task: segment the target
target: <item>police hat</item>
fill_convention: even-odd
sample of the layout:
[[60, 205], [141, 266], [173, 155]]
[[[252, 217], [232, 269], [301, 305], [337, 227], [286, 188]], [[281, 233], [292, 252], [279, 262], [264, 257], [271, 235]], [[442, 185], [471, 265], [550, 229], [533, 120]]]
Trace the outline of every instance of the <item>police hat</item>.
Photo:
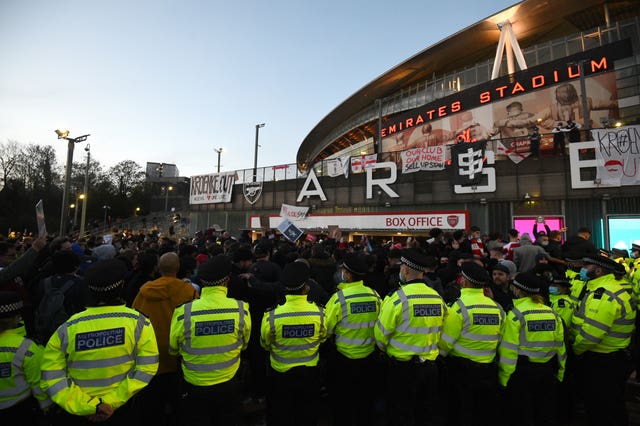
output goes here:
[[584, 265], [594, 265], [601, 268], [611, 272], [616, 272], [619, 264], [613, 260], [603, 256], [595, 255], [596, 256], [591, 256], [583, 258]]
[[225, 255], [219, 254], [201, 264], [198, 270], [197, 276], [200, 279], [200, 283], [203, 287], [219, 285], [229, 276], [232, 270], [232, 263], [229, 257]]
[[429, 260], [426, 254], [425, 254], [420, 250], [413, 248], [409, 249], [403, 249], [400, 259], [401, 263], [412, 269], [420, 272], [424, 272], [429, 265]]
[[634, 251], [640, 251], [640, 244], [633, 243], [632, 246], [631, 250]]
[[124, 278], [128, 270], [122, 261], [115, 259], [108, 259], [93, 263], [85, 272], [85, 282], [90, 290], [98, 294], [105, 294], [114, 290], [120, 287], [124, 284]]
[[528, 293], [536, 294], [540, 293], [541, 289], [546, 286], [545, 281], [533, 273], [529, 272], [525, 272], [523, 273], [518, 273], [513, 280], [512, 283], [514, 286]]
[[366, 260], [364, 256], [358, 255], [354, 253], [346, 253], [343, 259], [343, 262], [341, 266], [353, 274], [358, 275], [365, 275], [368, 271]]
[[461, 267], [461, 273], [462, 277], [471, 282], [475, 286], [485, 286], [489, 280], [489, 276], [487, 272], [484, 268], [473, 262], [464, 262]]
[[298, 262], [292, 262], [285, 265], [281, 277], [281, 283], [285, 286], [288, 291], [297, 291], [303, 288], [310, 276], [310, 269], [304, 263]]
[[610, 252], [613, 258], [627, 258], [630, 256], [629, 255], [628, 251], [624, 249], [612, 248]]
[[557, 286], [570, 287], [572, 286], [571, 281], [565, 278], [561, 277], [554, 277], [551, 283]]
[[21, 314], [23, 306], [22, 300], [20, 296], [17, 292], [11, 291], [0, 291], [0, 318], [8, 318], [16, 316]]

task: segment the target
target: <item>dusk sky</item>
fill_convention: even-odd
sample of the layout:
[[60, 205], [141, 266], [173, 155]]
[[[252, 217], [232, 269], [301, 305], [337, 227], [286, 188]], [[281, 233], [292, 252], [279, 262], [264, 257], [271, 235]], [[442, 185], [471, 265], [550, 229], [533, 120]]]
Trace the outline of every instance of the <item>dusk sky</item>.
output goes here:
[[[224, 2], [187, 0], [181, 1], [50, 1], [4, 0], [0, 2], [0, 50], [3, 56], [0, 71], [0, 140], [57, 146], [58, 162], [64, 164], [67, 144], [56, 139], [55, 128], [69, 128], [72, 137], [90, 133], [91, 154], [107, 168], [124, 159], [132, 159], [142, 166], [148, 161], [176, 164], [182, 176], [216, 172], [217, 155], [213, 149], [223, 147], [222, 170], [252, 169], [256, 123], [267, 123], [260, 131], [259, 166], [294, 163], [299, 145], [313, 127], [345, 99], [378, 76], [423, 49], [517, 2], [513, 0], [399, 1], [263, 1]], [[84, 144], [76, 147], [75, 161], [82, 161]]]

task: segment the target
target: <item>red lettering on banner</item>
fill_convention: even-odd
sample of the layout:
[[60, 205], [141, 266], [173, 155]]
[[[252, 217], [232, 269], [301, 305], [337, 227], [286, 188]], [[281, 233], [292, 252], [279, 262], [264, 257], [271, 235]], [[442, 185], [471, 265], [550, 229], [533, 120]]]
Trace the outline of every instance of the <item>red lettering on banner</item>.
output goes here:
[[545, 79], [543, 75], [537, 75], [539, 76], [534, 76], [532, 79], [532, 88], [535, 88], [543, 86], [545, 83]]
[[480, 95], [480, 103], [486, 103], [491, 101], [491, 95], [489, 91], [485, 91], [487, 92], [482, 92]]
[[447, 115], [446, 110], [446, 106], [442, 106], [438, 108], [438, 116], [441, 117], [445, 116]]
[[406, 122], [405, 127], [408, 128], [413, 126], [413, 120], [414, 122], [413, 118], [409, 118], [405, 120], [407, 121]]
[[500, 95], [500, 98], [504, 97], [504, 91], [509, 87], [507, 86], [501, 86], [495, 89]]
[[524, 92], [525, 90], [523, 86], [518, 82], [517, 81], [513, 88], [511, 93], [514, 94], [518, 93], [519, 92]]
[[435, 110], [429, 110], [428, 112], [427, 110], [427, 115], [428, 115], [430, 120], [433, 119], [433, 112], [434, 114]]
[[554, 70], [553, 74], [554, 76], [554, 82], [558, 82], [559, 81], [558, 72], [557, 70]]
[[599, 69], [608, 69], [607, 61], [606, 57], [603, 57], [598, 63], [594, 60], [591, 61], [591, 69], [592, 73], [594, 73]]
[[568, 69], [568, 77], [571, 78], [575, 78], [580, 76], [580, 71], [581, 73], [580, 66], [577, 66], [577, 72], [574, 74], [572, 66], [568, 66], [567, 71]]
[[391, 134], [396, 132], [397, 130], [396, 131], [396, 126], [395, 124], [390, 126], [389, 127], [389, 133]]
[[424, 123], [424, 118], [423, 120], [422, 115], [418, 115], [418, 118], [417, 116], [415, 124], [418, 125]]
[[451, 112], [453, 113], [457, 112], [461, 110], [461, 103], [460, 101], [456, 101], [451, 104]]

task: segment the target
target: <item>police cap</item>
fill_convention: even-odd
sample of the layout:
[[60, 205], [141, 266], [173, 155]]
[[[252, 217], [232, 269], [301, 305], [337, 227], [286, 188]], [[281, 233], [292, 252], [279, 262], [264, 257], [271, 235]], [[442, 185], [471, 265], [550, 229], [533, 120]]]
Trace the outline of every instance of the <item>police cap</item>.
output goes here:
[[632, 246], [631, 250], [634, 251], [640, 251], [640, 244], [633, 243]]
[[310, 269], [304, 263], [298, 262], [292, 262], [285, 265], [281, 277], [281, 283], [285, 286], [288, 291], [297, 291], [303, 288], [310, 276]]
[[21, 297], [17, 292], [11, 291], [0, 291], [0, 318], [8, 318], [20, 315], [23, 307], [23, 303]]
[[124, 278], [128, 270], [122, 261], [115, 259], [106, 259], [94, 263], [85, 271], [85, 281], [89, 289], [96, 294], [105, 294], [114, 290], [120, 287], [124, 284]]
[[343, 259], [343, 262], [341, 266], [353, 274], [358, 275], [365, 275], [368, 271], [366, 260], [364, 256], [353, 253], [346, 253]]
[[533, 273], [529, 272], [523, 272], [516, 275], [512, 282], [514, 286], [528, 293], [536, 294], [540, 293], [541, 289], [546, 286], [545, 281]]
[[629, 256], [628, 250], [616, 248], [612, 248], [611, 250], [611, 254], [613, 258], [628, 258]]
[[429, 260], [427, 255], [421, 250], [413, 248], [403, 250], [400, 259], [401, 263], [414, 270], [422, 272], [425, 272], [427, 267], [429, 266]]
[[232, 270], [232, 264], [231, 260], [227, 255], [219, 254], [201, 264], [198, 270], [197, 276], [200, 280], [200, 283], [203, 287], [220, 285], [230, 274]]
[[462, 277], [470, 282], [477, 287], [485, 286], [489, 280], [489, 276], [487, 272], [484, 268], [473, 262], [464, 262], [461, 267], [461, 273]]
[[603, 256], [595, 255], [596, 256], [591, 256], [583, 258], [583, 263], [586, 265], [594, 265], [601, 268], [611, 272], [616, 272], [619, 264], [613, 260]]

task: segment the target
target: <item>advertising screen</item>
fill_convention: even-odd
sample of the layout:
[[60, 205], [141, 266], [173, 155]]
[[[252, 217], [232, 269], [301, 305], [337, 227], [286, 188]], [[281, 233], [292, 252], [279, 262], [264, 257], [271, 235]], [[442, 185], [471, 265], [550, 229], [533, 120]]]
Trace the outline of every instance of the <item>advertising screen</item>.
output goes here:
[[[537, 215], [528, 217], [514, 217], [514, 228], [518, 230], [521, 236], [525, 233], [528, 233], [532, 240], [535, 241], [535, 237], [533, 231], [538, 219]], [[544, 224], [548, 226], [551, 231], [558, 230], [564, 227], [564, 218], [559, 216], [544, 216], [544, 223], [538, 223], [537, 230], [538, 232], [542, 231], [546, 231]]]
[[610, 238], [609, 239], [611, 248], [615, 248], [629, 250], [633, 243], [640, 244], [640, 215], [635, 216], [628, 216], [620, 217], [610, 216], [608, 217], [609, 233]]

